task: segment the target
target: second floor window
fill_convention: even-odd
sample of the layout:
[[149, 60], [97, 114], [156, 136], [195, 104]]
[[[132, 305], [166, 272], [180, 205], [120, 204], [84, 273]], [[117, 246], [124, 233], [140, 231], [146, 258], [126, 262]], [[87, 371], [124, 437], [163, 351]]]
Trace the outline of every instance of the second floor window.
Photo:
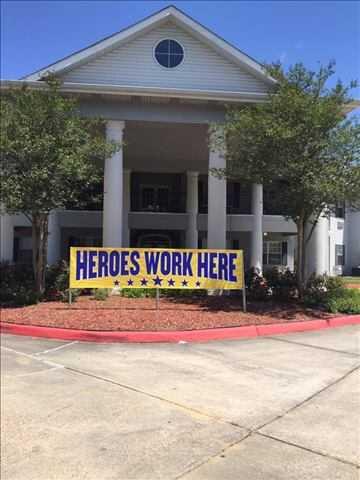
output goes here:
[[167, 186], [149, 185], [141, 185], [141, 209], [144, 211], [158, 211], [160, 212], [165, 211], [169, 211], [169, 189]]
[[345, 218], [345, 207], [344, 203], [338, 203], [335, 208], [335, 216], [338, 218]]

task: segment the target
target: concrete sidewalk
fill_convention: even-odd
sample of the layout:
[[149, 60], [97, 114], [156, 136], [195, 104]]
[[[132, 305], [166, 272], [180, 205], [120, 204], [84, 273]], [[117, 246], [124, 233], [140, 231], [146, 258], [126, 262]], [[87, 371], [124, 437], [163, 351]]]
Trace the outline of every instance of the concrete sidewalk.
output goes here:
[[2, 335], [2, 473], [4, 480], [61, 480], [76, 479], [97, 480], [158, 479], [331, 480], [358, 480], [360, 455], [360, 326], [351, 326], [320, 331], [254, 339], [194, 344], [93, 344]]

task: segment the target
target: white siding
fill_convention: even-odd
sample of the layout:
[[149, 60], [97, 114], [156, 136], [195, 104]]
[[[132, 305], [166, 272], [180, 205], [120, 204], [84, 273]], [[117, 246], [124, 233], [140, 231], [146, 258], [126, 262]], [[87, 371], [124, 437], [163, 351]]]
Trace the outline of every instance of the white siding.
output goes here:
[[352, 272], [352, 268], [360, 266], [360, 211], [353, 211], [347, 210], [345, 218], [345, 230], [344, 234], [345, 240], [345, 251], [346, 271], [349, 276]]
[[[143, 86], [165, 88], [173, 88], [253, 92], [266, 92], [268, 88], [265, 84], [225, 58], [171, 22], [169, 22], [103, 55], [73, 69], [63, 75], [63, 80], [67, 82], [135, 86]], [[185, 58], [181, 65], [173, 69], [167, 69], [159, 65], [153, 58], [153, 49], [159, 40], [166, 38], [172, 38], [178, 40], [183, 46], [185, 53]]]

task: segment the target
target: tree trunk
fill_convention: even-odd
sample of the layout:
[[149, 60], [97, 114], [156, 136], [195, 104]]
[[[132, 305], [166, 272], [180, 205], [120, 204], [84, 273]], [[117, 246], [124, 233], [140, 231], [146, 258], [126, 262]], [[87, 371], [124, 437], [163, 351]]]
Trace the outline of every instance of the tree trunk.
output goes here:
[[297, 272], [297, 283], [299, 294], [300, 299], [302, 299], [304, 294], [305, 284], [305, 271], [306, 259], [305, 236], [305, 220], [301, 216], [297, 222]]
[[35, 290], [40, 297], [45, 293], [45, 278], [47, 259], [48, 231], [48, 214], [38, 213], [32, 214], [32, 230], [33, 252], [33, 268], [35, 283]]

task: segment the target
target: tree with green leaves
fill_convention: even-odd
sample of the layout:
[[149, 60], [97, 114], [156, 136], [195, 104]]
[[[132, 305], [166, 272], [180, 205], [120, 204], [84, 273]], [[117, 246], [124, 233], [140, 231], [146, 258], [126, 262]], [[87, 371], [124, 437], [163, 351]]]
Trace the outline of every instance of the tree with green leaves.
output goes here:
[[277, 191], [274, 200], [276, 208], [281, 210], [287, 219], [292, 219], [297, 226], [297, 275], [299, 292], [302, 296], [306, 280], [305, 268], [307, 247], [314, 229], [321, 215], [327, 215], [337, 203], [344, 202], [349, 206], [360, 204], [360, 128], [356, 122], [345, 118], [344, 109], [352, 100], [349, 95], [350, 89], [356, 86], [354, 81], [348, 88], [339, 81], [331, 88], [327, 86], [334, 73], [334, 61], [316, 71], [310, 71], [302, 64], [297, 64], [285, 71], [280, 64], [269, 65], [266, 70], [278, 82], [265, 103], [228, 108], [226, 123], [215, 131], [215, 141], [217, 148], [222, 147], [227, 160], [226, 169], [214, 171], [218, 176], [261, 184], [266, 188]]
[[0, 169], [2, 182], [1, 201], [8, 214], [21, 213], [28, 218], [32, 226], [33, 254], [33, 266], [36, 292], [41, 296], [45, 289], [45, 275], [47, 259], [48, 231], [49, 213], [54, 209], [64, 208], [69, 202], [81, 204], [82, 198], [82, 191], [87, 189], [102, 178], [104, 159], [122, 146], [105, 140], [103, 120], [97, 119], [86, 119], [80, 116], [76, 99], [64, 96], [60, 93], [61, 82], [50, 75], [46, 80], [46, 89], [32, 89], [26, 85], [20, 88], [6, 90], [1, 94]]

